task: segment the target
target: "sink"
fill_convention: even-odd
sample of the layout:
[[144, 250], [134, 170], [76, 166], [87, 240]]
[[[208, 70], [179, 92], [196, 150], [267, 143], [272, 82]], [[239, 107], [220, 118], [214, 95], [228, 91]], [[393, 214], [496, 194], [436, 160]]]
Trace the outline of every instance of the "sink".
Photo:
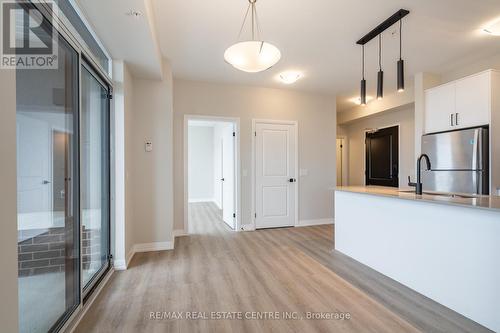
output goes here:
[[[477, 196], [471, 195], [462, 194], [446, 193], [432, 192], [428, 192], [424, 191], [423, 194], [427, 195], [444, 197], [453, 198], [459, 198], [470, 199], [477, 198]], [[413, 190], [401, 190], [398, 192], [403, 193], [415, 193], [415, 191]]]

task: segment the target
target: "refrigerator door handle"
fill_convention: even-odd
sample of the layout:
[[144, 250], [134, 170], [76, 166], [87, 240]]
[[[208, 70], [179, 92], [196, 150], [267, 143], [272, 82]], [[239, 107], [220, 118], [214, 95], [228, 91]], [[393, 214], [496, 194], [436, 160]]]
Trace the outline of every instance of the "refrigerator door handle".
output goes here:
[[480, 183], [478, 175], [480, 171], [476, 171], [478, 170], [474, 171], [473, 170], [472, 177], [473, 187], [475, 190], [475, 194], [480, 194]]
[[474, 132], [473, 144], [472, 169], [475, 170], [482, 170], [483, 166], [482, 165], [482, 154], [481, 150], [482, 144], [482, 140], [481, 129], [476, 129]]

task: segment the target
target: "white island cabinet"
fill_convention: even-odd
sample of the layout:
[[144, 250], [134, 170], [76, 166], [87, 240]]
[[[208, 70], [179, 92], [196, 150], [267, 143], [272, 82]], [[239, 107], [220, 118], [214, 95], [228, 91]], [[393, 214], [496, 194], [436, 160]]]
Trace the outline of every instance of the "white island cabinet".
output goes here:
[[483, 197], [471, 199], [451, 198], [427, 195], [421, 196], [409, 193], [401, 193], [396, 189], [368, 187], [343, 187], [337, 189], [335, 196], [335, 249], [443, 305], [463, 315], [496, 332], [500, 332], [500, 197]]

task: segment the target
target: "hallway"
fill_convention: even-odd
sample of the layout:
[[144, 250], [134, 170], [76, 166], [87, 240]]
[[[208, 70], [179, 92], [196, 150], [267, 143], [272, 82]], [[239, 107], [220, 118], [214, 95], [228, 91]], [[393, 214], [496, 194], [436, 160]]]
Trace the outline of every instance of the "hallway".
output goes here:
[[222, 220], [222, 212], [213, 202], [201, 202], [199, 203], [190, 203], [188, 208], [190, 232], [190, 237], [201, 235], [218, 235], [222, 236], [233, 232], [229, 226]]
[[[333, 227], [329, 226], [261, 230], [253, 232], [232, 232], [220, 219], [219, 210], [211, 203], [190, 204], [190, 215], [193, 234], [175, 239], [175, 251], [136, 253], [128, 270], [116, 272], [79, 325], [76, 332], [322, 332], [425, 332], [438, 331], [461, 332], [484, 332], [484, 328], [340, 254], [332, 252]], [[217, 320], [210, 317], [214, 311], [229, 312], [242, 312], [243, 320], [234, 319]], [[349, 316], [350, 319], [307, 319], [307, 312]], [[277, 312], [275, 319], [262, 320], [254, 318], [264, 312]], [[182, 318], [165, 318], [165, 312], [181, 312]], [[195, 312], [204, 318], [186, 319], [187, 312]], [[399, 296], [397, 303], [388, 301], [394, 293]], [[150, 312], [160, 312], [153, 319]], [[283, 319], [287, 314], [296, 317]]]

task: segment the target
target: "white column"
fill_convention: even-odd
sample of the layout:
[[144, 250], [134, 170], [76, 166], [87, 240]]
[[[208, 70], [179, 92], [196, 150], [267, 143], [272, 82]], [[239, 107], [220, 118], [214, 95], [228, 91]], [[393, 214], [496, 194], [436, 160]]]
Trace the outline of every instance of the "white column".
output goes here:
[[424, 126], [425, 120], [424, 115], [425, 105], [425, 101], [424, 90], [436, 86], [440, 84], [440, 76], [429, 73], [421, 73], [423, 72], [415, 74], [414, 94], [415, 98], [415, 158], [419, 157], [421, 153], [421, 138], [424, 133]]
[[123, 61], [113, 60], [113, 78], [114, 84], [112, 114], [111, 131], [112, 129], [112, 164], [111, 168], [112, 188], [112, 230], [112, 250], [114, 258], [114, 265], [116, 269], [126, 269], [125, 233], [130, 231], [125, 231], [125, 132], [125, 110], [124, 65]]

